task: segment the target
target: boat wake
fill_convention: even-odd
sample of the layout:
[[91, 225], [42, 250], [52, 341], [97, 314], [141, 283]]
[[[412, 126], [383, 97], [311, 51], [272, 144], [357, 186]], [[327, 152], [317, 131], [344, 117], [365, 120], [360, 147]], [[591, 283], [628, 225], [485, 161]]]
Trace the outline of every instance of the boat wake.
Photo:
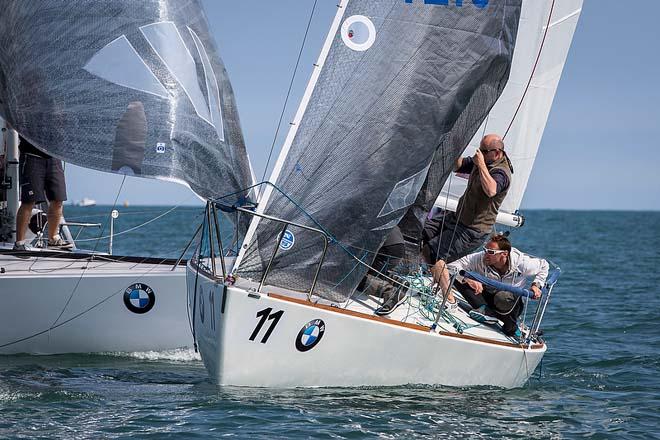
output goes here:
[[161, 361], [161, 360], [182, 362], [201, 361], [200, 355], [191, 348], [179, 348], [177, 349], [173, 349], [160, 351], [126, 352], [119, 352], [107, 353], [115, 356], [128, 357], [142, 360]]

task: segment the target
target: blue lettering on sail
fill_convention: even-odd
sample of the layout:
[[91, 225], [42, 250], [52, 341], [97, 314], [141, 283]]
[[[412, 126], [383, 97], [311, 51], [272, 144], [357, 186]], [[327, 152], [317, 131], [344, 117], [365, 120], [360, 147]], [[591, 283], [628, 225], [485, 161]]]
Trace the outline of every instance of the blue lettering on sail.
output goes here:
[[[449, 6], [449, 0], [423, 0], [425, 5], [442, 5]], [[476, 7], [481, 8], [485, 8], [488, 4], [488, 0], [472, 0], [472, 2]], [[453, 0], [458, 7], [463, 7], [463, 0]], [[409, 3], [409, 4], [413, 3], [413, 0], [405, 0], [405, 3]]]

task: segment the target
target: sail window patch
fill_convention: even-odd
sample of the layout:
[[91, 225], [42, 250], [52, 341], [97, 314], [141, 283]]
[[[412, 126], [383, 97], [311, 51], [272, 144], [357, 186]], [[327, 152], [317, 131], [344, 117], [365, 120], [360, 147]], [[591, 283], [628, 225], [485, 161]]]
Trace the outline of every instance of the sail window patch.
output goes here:
[[82, 68], [94, 75], [117, 85], [155, 95], [165, 99], [169, 98], [168, 92], [138, 54], [124, 34], [105, 46], [95, 54]]
[[377, 217], [381, 217], [411, 205], [415, 200], [425, 180], [429, 166], [428, 164], [425, 168], [411, 176], [397, 183], [391, 192]]
[[383, 225], [375, 227], [370, 230], [374, 231], [383, 230], [388, 230], [399, 224], [399, 223], [403, 217], [403, 214]]
[[351, 49], [357, 51], [364, 51], [369, 49], [375, 41], [376, 37], [376, 30], [374, 24], [368, 17], [361, 15], [353, 15], [345, 20], [341, 28], [341, 36], [344, 43]]
[[195, 62], [184, 42], [174, 22], [159, 22], [140, 27], [140, 30], [151, 46], [183, 89], [190, 100], [198, 116], [213, 126], [206, 101], [199, 85]]
[[224, 142], [224, 133], [222, 112], [220, 98], [219, 88], [216, 76], [209, 59], [208, 54], [203, 45], [200, 39], [194, 31], [188, 27], [189, 32], [192, 36], [202, 63], [205, 75], [210, 113], [211, 119], [220, 140]]

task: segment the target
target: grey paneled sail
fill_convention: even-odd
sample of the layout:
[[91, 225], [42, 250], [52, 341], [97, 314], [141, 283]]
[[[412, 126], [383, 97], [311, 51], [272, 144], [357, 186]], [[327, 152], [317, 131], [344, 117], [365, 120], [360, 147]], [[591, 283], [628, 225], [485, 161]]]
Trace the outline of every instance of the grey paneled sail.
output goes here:
[[224, 66], [209, 35], [207, 21], [197, 0], [32, 1], [0, 1], [0, 115], [11, 123], [19, 133], [53, 156], [86, 168], [186, 182], [198, 194], [209, 197], [233, 193], [249, 186], [251, 182], [249, 166], [233, 94]]
[[[338, 14], [319, 62], [321, 71], [315, 87], [308, 89], [309, 103], [303, 102], [299, 115], [305, 114], [295, 125], [276, 168], [276, 184], [307, 213], [303, 213], [287, 198], [275, 191], [265, 205], [265, 213], [308, 225], [322, 225], [338, 242], [331, 243], [316, 291], [326, 298], [343, 299], [352, 292], [365, 272], [349, 252], [369, 263], [391, 228], [399, 223], [412, 206], [420, 213], [429, 208], [437, 196], [456, 158], [463, 150], [500, 94], [508, 77], [520, 11], [520, 0], [490, 0], [454, 2], [410, 0], [344, 0], [339, 6]], [[321, 240], [292, 225], [285, 234], [268, 276], [267, 283], [299, 290], [310, 289], [321, 253]], [[246, 241], [247, 246], [238, 273], [255, 278], [261, 275], [275, 247], [282, 226], [263, 220], [252, 225]]]

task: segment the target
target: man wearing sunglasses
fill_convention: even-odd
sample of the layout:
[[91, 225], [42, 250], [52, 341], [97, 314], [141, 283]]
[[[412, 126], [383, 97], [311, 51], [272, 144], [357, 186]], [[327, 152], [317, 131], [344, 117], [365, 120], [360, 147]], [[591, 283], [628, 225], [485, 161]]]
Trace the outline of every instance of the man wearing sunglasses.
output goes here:
[[[481, 246], [491, 232], [495, 223], [499, 208], [508, 191], [513, 170], [510, 162], [504, 150], [504, 144], [501, 137], [495, 134], [487, 134], [481, 141], [480, 146], [472, 157], [462, 157], [457, 160], [455, 171], [462, 174], [469, 174], [466, 190], [459, 200], [456, 213], [442, 211], [426, 221], [422, 234], [422, 253], [426, 262], [431, 265], [434, 281], [439, 282], [446, 271], [445, 264], [456, 260]], [[455, 303], [453, 296], [449, 291], [448, 298], [450, 305]]]
[[[546, 260], [529, 256], [512, 247], [510, 242], [504, 235], [496, 234], [491, 237], [481, 251], [463, 257], [449, 264], [449, 269], [453, 271], [463, 270], [477, 273], [491, 279], [517, 287], [527, 288], [532, 279], [530, 290], [534, 293], [534, 299], [539, 299], [541, 295], [541, 289], [545, 282], [548, 275], [549, 265]], [[458, 282], [454, 285], [473, 308], [469, 313], [470, 317], [481, 323], [495, 324], [499, 318], [503, 323], [503, 331], [508, 336], [515, 336], [519, 335], [517, 319], [523, 308], [523, 300], [512, 293], [507, 291], [497, 291], [477, 281], [465, 278], [463, 283]], [[440, 286], [448, 286], [449, 281], [447, 273]]]

